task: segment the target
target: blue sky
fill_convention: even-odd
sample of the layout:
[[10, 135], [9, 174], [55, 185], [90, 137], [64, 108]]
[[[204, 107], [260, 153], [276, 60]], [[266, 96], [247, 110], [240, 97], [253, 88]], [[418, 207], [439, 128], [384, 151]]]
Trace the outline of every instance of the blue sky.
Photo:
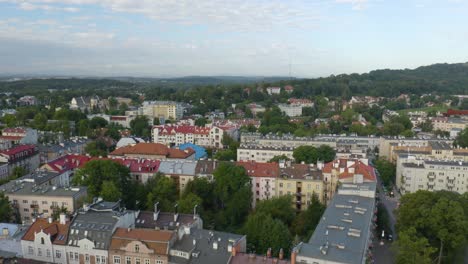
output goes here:
[[116, 76], [148, 76], [152, 77], [198, 75], [288, 76], [290, 63], [293, 76], [304, 77], [327, 76], [331, 74], [362, 72], [385, 68], [410, 68], [436, 63], [468, 62], [468, 0], [252, 0], [248, 1], [194, 0], [0, 0], [0, 74], [33, 74]]

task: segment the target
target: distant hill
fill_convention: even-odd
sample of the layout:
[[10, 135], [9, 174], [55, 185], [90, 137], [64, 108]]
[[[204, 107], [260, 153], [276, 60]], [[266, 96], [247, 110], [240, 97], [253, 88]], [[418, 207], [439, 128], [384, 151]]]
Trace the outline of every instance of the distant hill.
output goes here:
[[150, 83], [163, 84], [168, 83], [173, 84], [196, 85], [208, 85], [231, 84], [246, 84], [262, 82], [277, 82], [283, 80], [297, 79], [296, 78], [282, 77], [270, 77], [254, 76], [250, 77], [242, 76], [184, 76], [186, 77], [162, 78], [149, 78], [127, 77], [113, 77], [109, 79], [112, 79], [129, 82], [140, 83]]
[[364, 94], [368, 95], [385, 96], [397, 96], [403, 93], [408, 93], [421, 94], [428, 93], [451, 94], [468, 94], [468, 63], [458, 63], [456, 64], [437, 64], [419, 67], [415, 69], [393, 70], [388, 69], [372, 71], [364, 74], [344, 74], [322, 78], [294, 80], [290, 82], [296, 89], [298, 94], [306, 95], [344, 96]]

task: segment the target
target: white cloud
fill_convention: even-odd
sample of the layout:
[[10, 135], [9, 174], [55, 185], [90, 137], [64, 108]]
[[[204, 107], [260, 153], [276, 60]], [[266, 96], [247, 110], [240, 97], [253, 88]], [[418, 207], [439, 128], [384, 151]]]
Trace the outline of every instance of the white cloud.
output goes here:
[[42, 4], [34, 4], [30, 2], [22, 2], [20, 3], [19, 4], [19, 8], [23, 10], [30, 11], [36, 10], [51, 11], [59, 11], [70, 12], [75, 13], [73, 12], [78, 12], [80, 9], [76, 7], [61, 7], [52, 5]]
[[368, 0], [334, 0], [338, 3], [347, 4], [351, 4], [353, 10], [361, 10], [365, 8], [368, 2]]

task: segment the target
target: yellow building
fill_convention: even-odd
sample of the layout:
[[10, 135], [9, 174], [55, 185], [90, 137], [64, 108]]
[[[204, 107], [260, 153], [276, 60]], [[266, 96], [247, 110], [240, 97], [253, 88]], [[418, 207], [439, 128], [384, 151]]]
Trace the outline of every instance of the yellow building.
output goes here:
[[303, 164], [280, 164], [280, 175], [276, 182], [276, 196], [291, 195], [292, 197], [292, 205], [299, 211], [306, 210], [309, 205], [313, 195], [317, 195], [320, 201], [323, 202], [323, 179], [322, 172], [317, 167], [312, 164], [311, 165]]

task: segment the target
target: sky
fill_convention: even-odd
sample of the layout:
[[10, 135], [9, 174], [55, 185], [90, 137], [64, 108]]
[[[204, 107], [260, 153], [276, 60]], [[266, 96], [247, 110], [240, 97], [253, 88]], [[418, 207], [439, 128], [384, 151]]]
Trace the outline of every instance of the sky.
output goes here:
[[314, 77], [345, 73], [359, 73], [388, 68], [397, 69], [410, 68], [437, 63], [468, 62], [468, 0], [225, 0], [0, 0], [0, 74], [31, 74], [99, 76], [172, 77], [193, 75], [272, 76]]

